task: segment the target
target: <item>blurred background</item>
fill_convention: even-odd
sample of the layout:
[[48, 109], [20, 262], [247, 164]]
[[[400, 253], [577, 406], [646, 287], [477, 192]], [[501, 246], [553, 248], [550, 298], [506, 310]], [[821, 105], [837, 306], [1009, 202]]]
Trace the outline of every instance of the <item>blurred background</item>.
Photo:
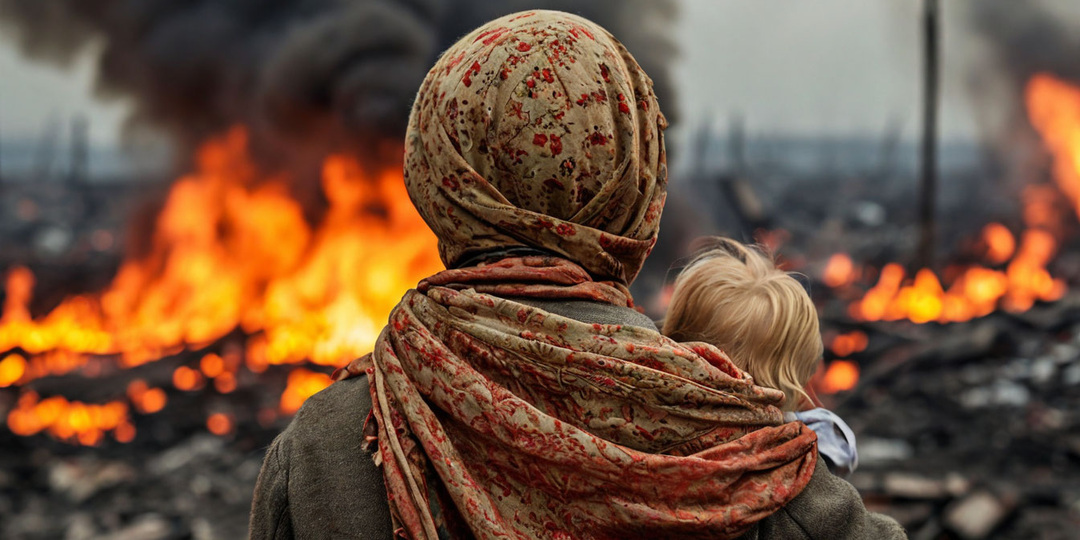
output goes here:
[[418, 279], [440, 270], [434, 239], [412, 209], [401, 182], [400, 143], [413, 94], [438, 53], [470, 29], [504, 13], [536, 7], [577, 12], [605, 26], [624, 42], [652, 77], [669, 119], [670, 194], [657, 248], [633, 288], [638, 304], [661, 319], [670, 285], [698, 235], [721, 234], [770, 246], [788, 269], [804, 274], [822, 318], [827, 353], [813, 384], [825, 402], [849, 422], [858, 436], [861, 466], [850, 479], [872, 509], [896, 516], [915, 538], [1074, 538], [1080, 527], [1080, 23], [1080, 5], [1070, 1], [819, 0], [815, 2], [680, 0], [521, 1], [433, 0], [153, 0], [0, 0], [0, 464], [0, 538], [237, 538], [246, 535], [248, 506], [265, 448], [306, 398], [326, 386], [333, 368], [369, 351], [391, 307]]

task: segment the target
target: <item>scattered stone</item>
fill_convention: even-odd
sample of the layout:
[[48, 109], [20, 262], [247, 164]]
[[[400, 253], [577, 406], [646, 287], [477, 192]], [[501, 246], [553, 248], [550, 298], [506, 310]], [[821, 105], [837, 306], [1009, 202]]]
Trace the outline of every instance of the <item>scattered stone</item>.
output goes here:
[[1061, 364], [1074, 362], [1080, 359], [1080, 350], [1074, 344], [1065, 343], [1061, 344], [1055, 344], [1050, 349], [1050, 355], [1056, 362]]
[[182, 443], [167, 451], [150, 462], [148, 468], [153, 474], [167, 475], [188, 465], [197, 460], [220, 453], [224, 444], [223, 439], [207, 434], [192, 436], [188, 441]]
[[132, 524], [110, 535], [103, 537], [108, 540], [160, 540], [172, 537], [172, 527], [166, 519], [157, 514], [146, 514], [135, 519]]
[[907, 460], [911, 458], [914, 452], [910, 444], [902, 440], [896, 439], [867, 438], [858, 438], [858, 448], [860, 465], [864, 467], [881, 465], [890, 462]]
[[907, 473], [899, 472], [895, 473], [888, 473], [884, 476], [883, 489], [889, 496], [913, 499], [941, 499], [949, 496], [945, 481], [940, 479], [934, 479]]
[[960, 402], [966, 409], [977, 409], [993, 406], [1014, 407], [1022, 407], [1030, 401], [1030, 392], [1025, 386], [1009, 380], [1000, 380], [989, 386], [976, 388], [964, 392], [960, 397]]
[[66, 494], [76, 503], [84, 501], [102, 490], [133, 479], [136, 473], [131, 467], [119, 462], [93, 462], [84, 460], [55, 463], [49, 470], [49, 482], [52, 489]]
[[946, 526], [961, 537], [967, 540], [975, 540], [987, 538], [996, 527], [1003, 522], [1012, 510], [1014, 505], [1008, 501], [984, 490], [979, 490], [950, 505], [945, 511], [944, 517]]
[[99, 533], [90, 514], [85, 512], [80, 512], [75, 514], [68, 519], [68, 525], [64, 537], [65, 540], [89, 540], [97, 537]]
[[1080, 363], [1073, 364], [1064, 369], [1062, 373], [1062, 382], [1067, 386], [1075, 386], [1080, 385]]
[[964, 494], [969, 490], [970, 484], [962, 475], [951, 473], [942, 478], [935, 478], [903, 472], [891, 472], [884, 475], [881, 488], [884, 493], [892, 497], [925, 500], [953, 498]]
[[1035, 360], [1031, 367], [1031, 377], [1034, 382], [1039, 385], [1044, 385], [1052, 379], [1057, 370], [1057, 366], [1053, 358], [1049, 357], [1042, 357]]

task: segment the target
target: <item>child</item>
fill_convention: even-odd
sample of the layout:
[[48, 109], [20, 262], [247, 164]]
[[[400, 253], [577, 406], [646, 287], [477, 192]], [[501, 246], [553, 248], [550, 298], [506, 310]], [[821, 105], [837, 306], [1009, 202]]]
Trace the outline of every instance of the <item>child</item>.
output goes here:
[[819, 451], [835, 474], [848, 474], [857, 466], [855, 439], [847, 425], [831, 411], [815, 406], [816, 402], [804, 388], [819, 364], [823, 349], [815, 307], [803, 286], [790, 275], [777, 268], [772, 260], [761, 252], [725, 238], [709, 238], [700, 253], [677, 277], [663, 329], [665, 335], [679, 342], [702, 341], [722, 349], [742, 369], [750, 374], [757, 384], [783, 391], [787, 397], [782, 406], [786, 420], [801, 420], [817, 433]]

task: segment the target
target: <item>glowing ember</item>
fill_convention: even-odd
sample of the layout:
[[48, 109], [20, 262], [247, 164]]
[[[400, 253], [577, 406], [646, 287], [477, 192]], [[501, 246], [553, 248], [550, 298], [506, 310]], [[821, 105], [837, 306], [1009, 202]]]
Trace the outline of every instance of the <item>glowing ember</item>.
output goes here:
[[10, 354], [0, 361], [0, 387], [6, 387], [16, 383], [22, 378], [26, 370], [26, 360], [21, 356], [17, 354]]
[[114, 431], [114, 437], [118, 442], [125, 443], [131, 442], [135, 438], [136, 432], [136, 428], [131, 424], [127, 422], [122, 422]]
[[202, 372], [206, 377], [211, 378], [217, 377], [223, 373], [225, 369], [224, 361], [218, 354], [210, 353], [203, 357], [200, 363], [200, 367]]
[[866, 349], [869, 340], [867, 334], [861, 331], [856, 330], [854, 331], [837, 335], [832, 341], [830, 345], [830, 350], [839, 357], [846, 357]]
[[[154, 226], [151, 247], [144, 257], [124, 261], [110, 286], [102, 294], [71, 296], [44, 317], [32, 320], [29, 308], [35, 278], [26, 268], [16, 267], [6, 274], [6, 293], [0, 323], [0, 354], [18, 349], [29, 353], [0, 365], [0, 382], [20, 386], [40, 377], [81, 371], [86, 377], [100, 371], [102, 361], [129, 368], [214, 342], [238, 328], [250, 336], [241, 354], [207, 354], [196, 366], [179, 368], [173, 374], [173, 386], [190, 392], [211, 380], [218, 393], [233, 392], [241, 366], [259, 374], [271, 365], [312, 363], [337, 367], [370, 350], [388, 314], [404, 292], [426, 276], [441, 270], [435, 239], [408, 200], [399, 165], [375, 172], [346, 156], [330, 156], [324, 162], [321, 185], [329, 208], [316, 227], [309, 225], [300, 206], [287, 192], [288, 178], [262, 178], [247, 155], [247, 136], [241, 128], [206, 143], [197, 154], [195, 171], [175, 181]], [[128, 392], [134, 410], [148, 415], [168, 405], [163, 388], [143, 388], [144, 392]], [[311, 382], [283, 399], [294, 412], [315, 386]], [[117, 435], [118, 440], [134, 437], [134, 427]]]
[[8, 426], [16, 435], [29, 436], [44, 431], [61, 440], [89, 445], [97, 444], [105, 433], [119, 428], [128, 424], [128, 407], [124, 402], [116, 401], [101, 405], [68, 400], [61, 396], [55, 396], [39, 401], [38, 395], [33, 392], [25, 392], [19, 399], [14, 409], [9, 412], [7, 419]]
[[993, 264], [1000, 264], [1009, 260], [1014, 254], [1016, 247], [1015, 237], [1004, 225], [997, 223], [992, 223], [985, 226], [982, 233], [982, 237], [986, 247], [986, 259]]
[[851, 284], [857, 277], [857, 270], [851, 258], [847, 254], [841, 253], [837, 253], [830, 257], [823, 272], [822, 279], [825, 284], [830, 287], [836, 288]]
[[151, 388], [143, 381], [137, 379], [129, 384], [127, 390], [127, 395], [138, 411], [144, 414], [152, 414], [158, 412], [163, 409], [167, 402], [167, 397], [164, 391], [159, 388]]
[[221, 413], [214, 413], [209, 416], [206, 424], [209, 431], [214, 434], [220, 436], [225, 435], [231, 432], [233, 427], [232, 419], [228, 415]]
[[214, 379], [214, 386], [217, 391], [223, 394], [227, 394], [235, 390], [237, 383], [234, 375], [230, 372], [225, 372]]
[[7, 275], [2, 317], [0, 317], [0, 322], [7, 323], [24, 322], [30, 320], [29, 303], [32, 297], [32, 292], [35, 281], [33, 274], [26, 267], [16, 267], [11, 269]]
[[180, 366], [173, 372], [173, 386], [178, 389], [184, 391], [192, 391], [201, 388], [203, 384], [203, 378], [200, 372], [186, 366]]
[[855, 363], [848, 361], [838, 360], [833, 362], [828, 366], [821, 385], [821, 392], [831, 394], [848, 390], [855, 386], [859, 379], [859, 368]]

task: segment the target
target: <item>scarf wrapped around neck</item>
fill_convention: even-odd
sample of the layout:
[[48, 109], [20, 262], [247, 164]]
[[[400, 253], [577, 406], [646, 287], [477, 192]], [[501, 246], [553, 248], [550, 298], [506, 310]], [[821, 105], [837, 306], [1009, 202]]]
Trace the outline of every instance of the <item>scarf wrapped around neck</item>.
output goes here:
[[337, 378], [368, 374], [374, 406], [366, 429], [384, 473], [391, 511], [400, 535], [409, 538], [630, 538], [735, 537], [794, 498], [808, 483], [817, 460], [816, 436], [801, 423], [782, 424], [782, 392], [757, 386], [720, 351], [706, 344], [677, 344], [652, 329], [584, 323], [485, 292], [496, 291], [524, 298], [588, 298], [625, 307], [630, 302], [618, 285], [593, 281], [581, 267], [563, 259], [529, 257], [436, 274], [405, 295], [380, 337], [373, 353], [350, 364]]

